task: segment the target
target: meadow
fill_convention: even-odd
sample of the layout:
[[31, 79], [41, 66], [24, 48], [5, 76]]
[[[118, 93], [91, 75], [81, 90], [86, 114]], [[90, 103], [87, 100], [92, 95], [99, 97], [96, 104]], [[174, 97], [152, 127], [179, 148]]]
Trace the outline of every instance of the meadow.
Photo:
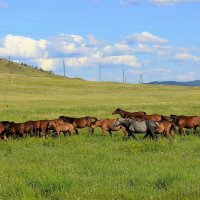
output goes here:
[[[0, 141], [0, 199], [30, 200], [39, 199], [57, 200], [68, 199], [139, 199], [200, 199], [200, 135], [188, 135], [181, 137], [177, 135], [175, 140], [168, 141], [160, 136], [156, 141], [149, 140], [142, 140], [142, 135], [136, 135], [137, 139], [125, 141], [121, 131], [114, 133], [112, 138], [108, 135], [102, 136], [100, 130], [96, 129], [94, 135], [89, 135], [86, 129], [81, 129], [79, 135], [75, 135], [73, 139], [62, 136], [58, 138], [26, 138], [14, 140], [10, 138], [8, 142]], [[100, 118], [117, 118], [110, 113], [118, 107], [130, 111], [145, 111], [149, 114], [154, 113], [166, 115], [172, 114], [199, 115], [200, 106], [199, 102], [200, 96], [200, 87], [158, 86], [104, 82], [90, 82], [79, 79], [70, 79], [28, 69], [18, 65], [12, 68], [13, 65], [6, 62], [0, 62], [0, 121], [5, 120], [19, 122], [42, 119], [54, 119], [62, 115], [78, 117], [88, 115]]]

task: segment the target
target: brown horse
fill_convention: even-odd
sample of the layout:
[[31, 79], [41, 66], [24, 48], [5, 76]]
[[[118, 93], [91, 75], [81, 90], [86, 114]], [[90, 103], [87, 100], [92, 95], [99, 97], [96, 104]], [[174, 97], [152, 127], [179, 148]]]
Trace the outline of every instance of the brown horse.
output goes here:
[[144, 116], [144, 120], [154, 121], [155, 122], [159, 122], [165, 119], [162, 115], [156, 114], [152, 114], [150, 115], [146, 115]]
[[191, 129], [192, 129], [192, 133], [194, 129], [196, 132], [197, 127], [200, 126], [200, 116], [186, 116], [180, 115], [182, 116], [171, 115], [172, 122], [177, 126], [179, 127], [179, 134], [182, 135], [183, 135], [184, 131], [184, 128]]
[[134, 120], [140, 121], [147, 120], [145, 121], [150, 121], [159, 122], [164, 120], [165, 122], [165, 120], [169, 121], [169, 117], [167, 116], [165, 116], [157, 114], [149, 114], [151, 115], [146, 115], [138, 117], [132, 116], [128, 118], [130, 118]]
[[12, 135], [14, 138], [18, 137], [22, 137], [26, 134], [31, 134], [29, 135], [33, 136], [33, 126], [32, 124], [28, 122], [23, 122], [25, 123], [17, 123], [11, 124], [7, 130], [7, 134], [10, 135]]
[[121, 128], [125, 136], [127, 133], [124, 127], [122, 126], [115, 127], [113, 126], [114, 124], [117, 120], [118, 119], [100, 119], [102, 120], [97, 120], [97, 121], [92, 123], [89, 127], [89, 131], [93, 133], [94, 132], [94, 128], [96, 127], [100, 127], [102, 131], [102, 135], [105, 135], [106, 133], [106, 131], [108, 131], [111, 137], [112, 135], [112, 131], [119, 131]]
[[4, 121], [0, 122], [0, 135], [1, 139], [6, 141], [7, 139], [7, 130], [10, 126], [11, 125], [15, 123], [13, 122], [7, 121]]
[[62, 119], [65, 123], [69, 123], [73, 125], [75, 129], [76, 134], [78, 134], [78, 132], [77, 128], [82, 128], [89, 127], [91, 124], [92, 123], [98, 120], [96, 119], [98, 118], [88, 116], [79, 118], [71, 117], [64, 116], [60, 116], [59, 119]]
[[5, 130], [5, 126], [4, 125], [0, 123], [0, 135], [2, 140], [7, 140], [6, 134], [4, 134]]
[[111, 113], [113, 114], [111, 115], [118, 114], [123, 118], [133, 118], [131, 117], [136, 118], [145, 118], [146, 114], [145, 112], [131, 112], [125, 111], [119, 108], [116, 109], [116, 110]]
[[49, 122], [48, 127], [49, 129], [53, 129], [58, 137], [62, 131], [65, 137], [66, 136], [66, 132], [67, 134], [68, 132], [71, 137], [74, 133], [74, 129], [75, 130], [73, 125], [68, 123], [62, 122], [64, 123], [60, 123], [60, 122], [56, 120], [53, 120]]
[[174, 139], [176, 130], [175, 128], [176, 126], [173, 122], [165, 121], [159, 121], [161, 122], [157, 122], [159, 126], [157, 127], [159, 128], [157, 128], [155, 133], [158, 134], [165, 134], [168, 140], [169, 139], [171, 135]]
[[36, 121], [27, 121], [28, 124], [32, 124], [33, 128], [33, 129], [35, 136], [41, 136], [45, 135], [45, 137], [48, 131], [48, 124], [50, 120], [38, 120]]
[[46, 120], [30, 121], [25, 122], [33, 125], [33, 129], [35, 136], [44, 136], [46, 137], [49, 132], [48, 126], [49, 122], [53, 121], [57, 121], [56, 122], [61, 124], [65, 122], [61, 119], [55, 119], [51, 120]]

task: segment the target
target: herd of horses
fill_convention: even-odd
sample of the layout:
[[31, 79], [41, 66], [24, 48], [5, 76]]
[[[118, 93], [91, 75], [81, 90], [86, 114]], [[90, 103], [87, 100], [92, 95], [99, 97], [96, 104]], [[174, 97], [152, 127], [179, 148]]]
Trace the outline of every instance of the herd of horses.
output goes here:
[[172, 135], [173, 139], [175, 136], [177, 126], [180, 135], [184, 135], [184, 128], [191, 129], [193, 133], [200, 125], [200, 116], [186, 116], [180, 115], [180, 116], [171, 114], [170, 116], [167, 116], [156, 114], [147, 115], [146, 112], [138, 111], [140, 112], [129, 112], [118, 108], [112, 112], [113, 115], [117, 114], [122, 117], [118, 119], [101, 119], [99, 120], [95, 117], [88, 116], [79, 118], [63, 116], [61, 116], [57, 119], [50, 120], [46, 120], [28, 121], [21, 123], [17, 123], [9, 121], [0, 121], [0, 135], [1, 139], [7, 141], [9, 137], [18, 138], [23, 137], [27, 135], [34, 136], [45, 137], [49, 135], [58, 136], [62, 133], [66, 136], [68, 133], [71, 137], [75, 134], [79, 134], [78, 129], [88, 127], [88, 132], [93, 134], [96, 127], [100, 127], [102, 131], [102, 135], [106, 135], [107, 131], [112, 137], [112, 132], [122, 130], [125, 137], [129, 138], [131, 137], [135, 137], [135, 134], [144, 133], [144, 138], [149, 137], [153, 139], [159, 134], [161, 134], [169, 139]]

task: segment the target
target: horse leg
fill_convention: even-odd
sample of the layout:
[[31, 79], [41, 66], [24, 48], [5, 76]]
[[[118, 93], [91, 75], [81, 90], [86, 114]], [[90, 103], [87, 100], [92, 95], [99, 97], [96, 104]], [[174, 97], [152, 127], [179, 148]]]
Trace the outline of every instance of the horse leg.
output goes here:
[[155, 128], [151, 127], [148, 127], [147, 132], [149, 135], [151, 139], [155, 139]]
[[[68, 131], [63, 131], [64, 136], [65, 138]], [[69, 134], [71, 135], [70, 131]]]
[[124, 138], [127, 134], [126, 127], [125, 129], [122, 125], [121, 128], [124, 134]]
[[112, 134], [111, 130], [108, 130], [109, 133], [112, 138]]
[[102, 129], [102, 135], [105, 136], [106, 134], [106, 133], [105, 129]]
[[75, 134], [79, 135], [79, 133], [76, 127], [75, 129]]
[[171, 136], [172, 136], [174, 140], [175, 138], [175, 133], [173, 129], [171, 132]]
[[133, 131], [129, 131], [128, 134], [127, 139], [130, 139], [131, 137], [135, 139], [136, 139], [136, 138]]
[[7, 137], [6, 133], [3, 133], [1, 137], [2, 140], [7, 141], [8, 140]]
[[148, 137], [149, 133], [148, 132], [144, 135], [143, 139], [146, 139]]
[[183, 128], [181, 127], [179, 127], [179, 135], [183, 136], [184, 132]]
[[198, 126], [197, 124], [194, 128], [193, 134], [196, 134], [197, 132], [197, 130], [195, 130], [199, 127]]
[[91, 134], [89, 133], [94, 134], [94, 128], [90, 129], [88, 129], [88, 133]]
[[132, 138], [137, 139], [135, 135], [132, 133]]

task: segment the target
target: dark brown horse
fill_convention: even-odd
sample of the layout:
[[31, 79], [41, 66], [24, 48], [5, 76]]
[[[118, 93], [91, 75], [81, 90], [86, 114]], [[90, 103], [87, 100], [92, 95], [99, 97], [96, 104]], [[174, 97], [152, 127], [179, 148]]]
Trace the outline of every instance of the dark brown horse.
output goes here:
[[177, 126], [179, 127], [179, 134], [182, 135], [183, 135], [184, 131], [184, 128], [191, 129], [196, 131], [197, 127], [200, 126], [200, 116], [186, 116], [180, 115], [182, 116], [171, 115], [172, 122]]
[[106, 133], [106, 131], [108, 131], [110, 135], [111, 137], [112, 135], [112, 131], [119, 131], [121, 128], [124, 134], [124, 137], [127, 133], [124, 127], [122, 126], [115, 127], [113, 126], [114, 124], [117, 120], [118, 119], [100, 119], [102, 120], [97, 120], [97, 121], [92, 123], [89, 127], [89, 131], [91, 131], [93, 133], [95, 127], [100, 127], [102, 131], [102, 135], [105, 135]]
[[125, 111], [119, 108], [116, 109], [116, 110], [112, 112], [112, 115], [117, 114], [118, 114], [123, 118], [142, 118], [143, 119], [146, 115], [146, 113], [144, 112], [131, 112]]
[[64, 116], [60, 116], [59, 119], [62, 119], [65, 123], [69, 123], [73, 125], [75, 129], [76, 134], [78, 134], [78, 132], [77, 128], [82, 128], [89, 127], [91, 124], [92, 123], [98, 120], [97, 119], [97, 118], [89, 116], [79, 118], [71, 117]]
[[26, 134], [31, 134], [29, 135], [33, 136], [33, 126], [32, 124], [28, 122], [23, 122], [25, 123], [17, 123], [11, 124], [7, 130], [7, 134], [10, 135], [12, 135], [14, 138], [18, 137], [22, 137]]

